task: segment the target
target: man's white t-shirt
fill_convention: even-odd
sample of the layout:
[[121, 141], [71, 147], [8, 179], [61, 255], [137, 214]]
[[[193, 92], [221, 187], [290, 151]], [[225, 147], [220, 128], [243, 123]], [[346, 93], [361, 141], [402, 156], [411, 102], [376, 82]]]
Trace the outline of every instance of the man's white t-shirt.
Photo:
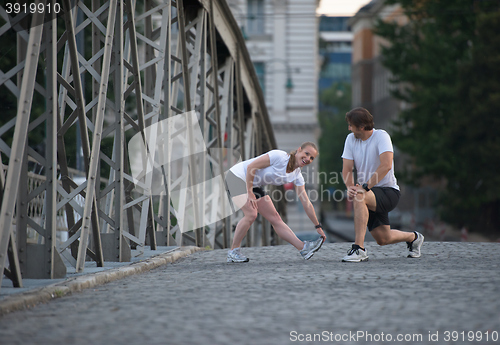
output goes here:
[[233, 166], [230, 170], [234, 175], [246, 182], [246, 177], [248, 165], [254, 160], [267, 154], [270, 160], [270, 166], [262, 169], [257, 170], [253, 184], [254, 187], [260, 187], [266, 185], [283, 185], [292, 181], [297, 186], [301, 186], [305, 184], [305, 182], [300, 168], [295, 169], [292, 173], [286, 173], [286, 169], [290, 158], [290, 156], [287, 152], [280, 150], [271, 150], [263, 155], [243, 161]]
[[[376, 171], [380, 164], [380, 154], [387, 152], [394, 152], [392, 142], [390, 136], [386, 131], [374, 129], [372, 135], [366, 140], [356, 139], [353, 133], [349, 134], [346, 139], [342, 158], [346, 159], [353, 160], [357, 171], [357, 182], [361, 185], [367, 182]], [[392, 166], [390, 171], [387, 174], [375, 187], [389, 187], [400, 190], [394, 174], [394, 162], [392, 162]]]

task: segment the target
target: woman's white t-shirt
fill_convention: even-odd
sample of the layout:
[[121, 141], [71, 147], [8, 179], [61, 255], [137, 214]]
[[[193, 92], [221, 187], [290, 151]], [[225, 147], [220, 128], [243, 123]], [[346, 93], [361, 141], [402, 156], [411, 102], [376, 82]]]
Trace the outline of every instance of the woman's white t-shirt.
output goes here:
[[287, 152], [280, 150], [271, 150], [263, 155], [243, 161], [233, 166], [230, 170], [233, 174], [244, 181], [246, 181], [247, 168], [250, 163], [256, 159], [265, 155], [268, 155], [270, 160], [270, 166], [262, 169], [257, 170], [253, 184], [254, 187], [260, 187], [266, 185], [283, 185], [292, 181], [297, 186], [303, 186], [305, 183], [300, 167], [290, 173], [286, 173], [286, 169], [290, 158], [290, 156]]
[[[369, 179], [376, 171], [380, 164], [380, 155], [385, 152], [394, 152], [392, 142], [390, 136], [386, 131], [374, 129], [372, 135], [366, 140], [356, 139], [353, 133], [349, 134], [346, 139], [342, 158], [352, 160], [354, 161], [357, 172], [357, 179], [359, 184], [366, 183]], [[375, 187], [390, 187], [399, 190], [394, 172], [394, 161], [392, 167], [387, 174]]]

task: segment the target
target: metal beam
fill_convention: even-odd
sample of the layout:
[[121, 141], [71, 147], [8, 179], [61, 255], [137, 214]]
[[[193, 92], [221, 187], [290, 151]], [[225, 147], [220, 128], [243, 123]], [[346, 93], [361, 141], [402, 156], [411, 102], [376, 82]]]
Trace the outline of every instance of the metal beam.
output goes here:
[[[87, 177], [87, 194], [85, 199], [85, 203], [79, 247], [77, 260], [76, 271], [79, 272], [83, 271], [86, 257], [91, 216], [96, 213], [95, 191], [96, 187], [96, 181], [98, 177], [99, 156], [102, 137], [102, 132], [106, 102], [106, 98], [109, 76], [114, 29], [116, 14], [117, 0], [110, 0], [107, 27], [103, 57], [100, 88], [97, 106], [97, 112], [94, 127], [94, 133], [92, 143], [93, 143]], [[97, 222], [93, 222], [92, 227], [94, 231], [94, 246], [100, 247], [99, 227]], [[65, 0], [65, 3], [70, 1]]]
[[[11, 234], [12, 221], [14, 216], [14, 211], [15, 203], [20, 181], [20, 175], [13, 172], [20, 171], [23, 160], [22, 157], [26, 147], [31, 105], [34, 91], [34, 87], [42, 36], [44, 13], [36, 12], [33, 16], [28, 43], [26, 59], [20, 91], [16, 121], [12, 147], [9, 162], [9, 171], [7, 174], [2, 203], [0, 211], [0, 272], [4, 271], [7, 254], [8, 245]], [[45, 0], [40, 0], [35, 3], [45, 5]], [[0, 277], [0, 287], [3, 279], [3, 273]]]
[[[27, 251], [41, 265], [31, 266], [35, 274], [53, 278], [61, 264], [59, 254], [79, 271], [83, 270], [88, 256], [101, 266], [104, 260], [128, 260], [130, 256], [129, 242], [138, 256], [143, 252], [147, 236], [152, 249], [156, 249], [156, 228], [162, 231], [161, 244], [180, 245], [191, 243], [201, 246], [226, 247], [230, 245], [233, 225], [238, 221], [241, 211], [219, 222], [226, 212], [217, 201], [225, 194], [224, 185], [210, 192], [206, 188], [212, 175], [224, 176], [224, 165], [237, 163], [232, 150], [239, 150], [243, 159], [273, 148], [275, 142], [261, 90], [241, 33], [224, 0], [146, 0], [142, 8], [133, 0], [63, 0], [63, 15], [45, 22], [40, 15], [35, 16], [31, 31], [18, 31], [17, 47], [19, 62], [7, 72], [0, 69], [0, 83], [18, 99], [17, 115], [0, 128], [0, 150], [9, 158], [0, 215], [0, 265], [4, 269], [8, 253], [11, 268], [7, 272], [16, 285], [22, 285], [22, 269], [27, 263]], [[184, 114], [184, 128], [191, 132], [183, 144], [187, 153], [203, 144], [208, 150], [202, 155], [188, 157], [189, 167], [177, 180], [171, 166], [162, 167], [161, 178], [166, 182], [161, 196], [141, 195], [138, 190], [153, 186], [152, 174], [146, 175], [139, 181], [134, 180], [127, 150], [127, 139], [139, 133], [154, 162], [157, 143], [164, 139], [162, 131], [147, 134], [148, 128], [179, 114]], [[85, 171], [76, 171], [69, 166], [73, 162], [67, 144], [79, 123]], [[28, 131], [45, 126], [45, 155], [38, 153], [27, 141]], [[174, 209], [167, 186], [171, 183], [191, 187], [182, 197], [182, 202]], [[191, 222], [198, 225], [194, 233], [186, 233], [171, 221], [190, 211]], [[35, 89], [45, 97], [45, 109], [30, 120], [31, 104]], [[91, 26], [92, 49], [84, 52], [77, 50], [76, 35], [84, 35]], [[27, 170], [28, 160], [43, 168], [43, 176]], [[29, 242], [28, 229], [34, 229], [40, 241], [33, 246]], [[56, 233], [63, 222], [70, 238], [58, 239]], [[44, 51], [45, 76], [35, 76]], [[17, 239], [12, 240], [12, 218], [17, 218]], [[228, 148], [228, 157], [209, 151], [218, 148]], [[57, 20], [65, 22], [65, 33], [57, 33]], [[112, 138], [113, 151], [102, 145], [106, 138]], [[202, 129], [201, 138], [193, 136], [197, 124]], [[84, 15], [77, 25], [73, 19], [78, 12]], [[167, 146], [164, 153], [172, 158], [172, 147]], [[7, 16], [7, 23], [0, 35], [11, 29]], [[101, 167], [110, 171], [108, 176], [101, 175]], [[159, 208], [154, 208], [153, 197], [160, 201]], [[270, 237], [262, 232], [262, 245]], [[14, 130], [12, 146], [7, 136]], [[259, 242], [255, 234], [248, 242]], [[84, 177], [82, 185], [76, 176]], [[43, 31], [46, 37], [41, 46]], [[26, 178], [30, 184], [21, 184]]]

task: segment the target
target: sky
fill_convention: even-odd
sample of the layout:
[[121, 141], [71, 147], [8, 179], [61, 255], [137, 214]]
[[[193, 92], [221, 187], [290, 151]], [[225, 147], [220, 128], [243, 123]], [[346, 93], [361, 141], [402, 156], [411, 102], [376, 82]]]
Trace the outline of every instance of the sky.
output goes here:
[[336, 16], [351, 16], [355, 14], [360, 8], [370, 2], [370, 0], [321, 0], [320, 5], [317, 11], [318, 14], [322, 14]]

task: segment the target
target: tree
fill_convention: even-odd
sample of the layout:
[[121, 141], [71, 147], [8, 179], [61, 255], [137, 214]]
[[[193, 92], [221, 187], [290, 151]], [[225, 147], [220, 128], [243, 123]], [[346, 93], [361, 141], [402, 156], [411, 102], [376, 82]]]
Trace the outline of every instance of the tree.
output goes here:
[[[494, 73], [498, 73], [499, 46], [491, 46], [499, 30], [494, 21], [499, 10], [498, 1], [457, 0], [452, 2], [443, 0], [423, 1], [401, 0], [389, 0], [385, 3], [400, 3], [409, 20], [406, 25], [378, 20], [375, 33], [387, 40], [390, 44], [382, 49], [383, 65], [391, 71], [394, 77], [392, 81], [400, 86], [392, 94], [411, 106], [402, 111], [395, 123], [393, 138], [399, 149], [411, 156], [410, 167], [405, 175], [405, 181], [418, 185], [424, 176], [430, 176], [439, 181], [444, 181], [441, 191], [439, 210], [443, 219], [459, 226], [467, 226], [474, 231], [480, 229], [478, 219], [481, 214], [480, 210], [492, 203], [499, 205], [500, 185], [490, 186], [492, 171], [483, 173], [479, 163], [500, 161], [500, 148], [491, 127], [486, 124], [490, 119], [496, 122], [498, 118], [495, 114], [499, 106], [491, 92], [499, 85]], [[479, 196], [482, 192], [495, 195], [491, 197]], [[477, 96], [482, 92], [483, 101], [479, 103]], [[484, 146], [488, 147], [489, 154], [485, 152]], [[487, 53], [489, 58], [480, 58]], [[496, 147], [494, 152], [489, 144]], [[498, 221], [495, 226], [491, 227], [498, 229]]]
[[[500, 137], [497, 132], [500, 127], [500, 117], [497, 113], [500, 109], [500, 82], [498, 78], [500, 74], [500, 36], [496, 33], [500, 32], [500, 10], [492, 13], [481, 13], [477, 16], [476, 35], [471, 52], [472, 60], [461, 69], [458, 90], [458, 99], [457, 120], [450, 129], [453, 134], [451, 138], [451, 144], [455, 149], [457, 160], [457, 168], [449, 184], [445, 202], [453, 207], [445, 213], [447, 219], [455, 219], [459, 222], [492, 233], [497, 232], [500, 227], [500, 175], [498, 171], [500, 159]], [[472, 225], [467, 224], [472, 221]]]
[[323, 109], [319, 112], [318, 117], [321, 130], [321, 137], [319, 138], [320, 164], [319, 168], [322, 173], [326, 173], [327, 179], [320, 182], [326, 187], [340, 188], [343, 184], [342, 178], [340, 177], [342, 169], [342, 160], [340, 156], [342, 152], [345, 139], [349, 133], [345, 119], [345, 114], [351, 109], [351, 84], [343, 82], [338, 82], [331, 85], [331, 87], [323, 91], [320, 96], [320, 100]]

